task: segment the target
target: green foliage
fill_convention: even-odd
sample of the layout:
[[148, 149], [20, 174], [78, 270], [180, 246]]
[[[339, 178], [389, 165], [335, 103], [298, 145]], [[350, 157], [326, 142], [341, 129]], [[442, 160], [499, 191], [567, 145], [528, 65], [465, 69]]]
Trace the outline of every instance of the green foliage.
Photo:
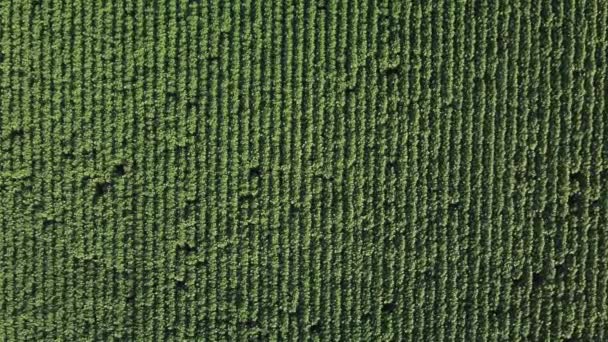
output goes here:
[[146, 0], [126, 1], [12, 1], [0, 1], [0, 339], [8, 341], [154, 340], [537, 341], [606, 341], [608, 337], [608, 126], [608, 3], [602, 0], [532, 1], [253, 1]]

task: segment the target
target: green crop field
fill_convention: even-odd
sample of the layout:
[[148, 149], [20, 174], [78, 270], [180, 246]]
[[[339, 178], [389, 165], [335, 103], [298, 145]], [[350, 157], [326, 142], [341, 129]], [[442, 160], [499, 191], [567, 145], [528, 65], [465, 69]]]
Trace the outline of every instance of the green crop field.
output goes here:
[[599, 0], [85, 0], [0, 0], [0, 341], [528, 341], [608, 341], [608, 0]]

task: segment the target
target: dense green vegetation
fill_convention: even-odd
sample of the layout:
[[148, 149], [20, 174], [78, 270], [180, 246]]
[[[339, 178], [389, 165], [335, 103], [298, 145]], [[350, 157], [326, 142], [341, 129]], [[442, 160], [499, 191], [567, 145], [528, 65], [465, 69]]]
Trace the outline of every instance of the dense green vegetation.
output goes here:
[[608, 341], [608, 2], [604, 0], [438, 1], [380, 0], [259, 1], [177, 0], [0, 0], [0, 341], [168, 340], [521, 341]]

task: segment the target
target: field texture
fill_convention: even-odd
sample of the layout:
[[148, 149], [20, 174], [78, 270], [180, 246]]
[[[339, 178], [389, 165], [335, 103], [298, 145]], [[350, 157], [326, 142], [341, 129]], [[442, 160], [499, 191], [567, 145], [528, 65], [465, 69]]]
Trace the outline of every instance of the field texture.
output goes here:
[[244, 340], [395, 341], [608, 341], [608, 0], [523, 1], [303, 0], [189, 0], [0, 0], [0, 340], [240, 341]]

